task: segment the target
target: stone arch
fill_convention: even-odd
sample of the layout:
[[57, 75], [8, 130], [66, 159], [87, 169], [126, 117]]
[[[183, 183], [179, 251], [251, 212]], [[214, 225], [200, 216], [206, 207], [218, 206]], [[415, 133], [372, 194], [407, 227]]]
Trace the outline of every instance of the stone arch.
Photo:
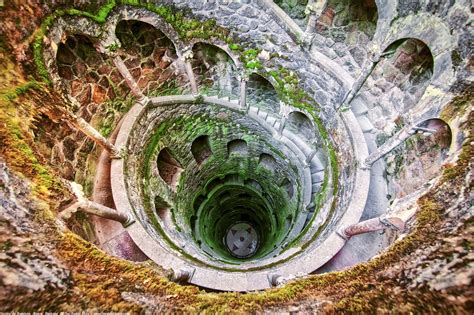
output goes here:
[[209, 136], [205, 135], [202, 135], [198, 137], [192, 142], [191, 149], [192, 154], [197, 164], [200, 165], [212, 155], [212, 151], [211, 149]]
[[440, 147], [444, 148], [448, 148], [451, 146], [453, 138], [453, 133], [451, 128], [447, 122], [440, 118], [431, 118], [423, 121], [416, 126], [434, 131], [434, 135], [436, 139], [435, 141]]
[[167, 184], [174, 190], [176, 190], [181, 172], [183, 171], [183, 167], [181, 165], [173, 156], [169, 148], [163, 148], [158, 155], [157, 160], [157, 165], [159, 174], [163, 181]]
[[272, 113], [276, 113], [279, 111], [280, 103], [278, 95], [272, 83], [261, 75], [257, 73], [252, 73], [249, 77], [247, 84], [247, 98], [250, 105], [256, 106], [265, 111]]
[[218, 177], [215, 178], [206, 184], [206, 192], [209, 193], [216, 188], [226, 183], [225, 179]]
[[259, 165], [260, 165], [267, 169], [271, 171], [274, 171], [276, 167], [276, 162], [275, 158], [271, 155], [266, 153], [262, 153], [259, 157]]
[[316, 130], [314, 125], [309, 117], [305, 114], [299, 111], [294, 111], [289, 114], [285, 126], [285, 128], [293, 133], [298, 135], [302, 135], [305, 139], [310, 140], [314, 138]]
[[248, 147], [247, 142], [241, 139], [236, 139], [229, 142], [228, 141], [227, 148], [229, 158], [232, 154], [234, 154], [243, 155], [248, 154]]
[[88, 121], [98, 108], [97, 105], [109, 100], [113, 99], [118, 96], [125, 97], [129, 92], [128, 86], [123, 82], [112, 61], [108, 56], [97, 51], [94, 40], [88, 36], [81, 34], [72, 34], [67, 37], [65, 42], [59, 43], [56, 56], [56, 65], [58, 70], [58, 74], [69, 93], [67, 93], [73, 97], [82, 105], [81, 110]]
[[285, 178], [281, 184], [280, 186], [285, 190], [287, 194], [290, 199], [293, 198], [294, 192], [294, 187], [288, 178]]
[[[378, 19], [378, 7], [375, 0], [328, 0], [325, 8], [316, 23], [316, 29], [318, 33], [330, 38], [336, 42], [334, 48], [338, 54], [343, 49], [347, 49], [357, 63], [362, 66], [367, 57], [367, 49], [371, 40], [374, 38], [377, 27]], [[346, 47], [342, 46], [343, 42]]]
[[[403, 38], [395, 41], [386, 47], [382, 54], [382, 56], [374, 68], [360, 92], [361, 99], [364, 99], [368, 110], [368, 117], [376, 129], [382, 130], [386, 133], [390, 133], [394, 126], [398, 125], [403, 116], [415, 107], [424, 95], [425, 91], [432, 81], [434, 62], [433, 56], [429, 47], [423, 42], [418, 39], [412, 38]], [[359, 105], [360, 100], [354, 99], [352, 103], [353, 109]]]
[[385, 157], [388, 186], [388, 194], [393, 199], [398, 198], [398, 199], [415, 192], [432, 179], [439, 175], [439, 173], [448, 156], [452, 140], [452, 131], [450, 127], [444, 120], [437, 118], [429, 118], [415, 125], [413, 129], [417, 133], [391, 152]]
[[163, 222], [167, 224], [171, 222], [171, 215], [170, 206], [162, 197], [158, 196], [156, 196], [154, 200], [155, 210], [158, 216]]
[[[403, 92], [405, 93], [405, 97], [402, 101], [403, 103], [399, 110], [400, 114], [414, 107], [421, 98], [424, 92], [429, 85], [432, 77], [434, 64], [434, 59], [430, 49], [423, 41], [413, 38], [404, 38], [396, 41], [389, 45], [385, 51], [387, 53], [394, 53], [381, 60], [374, 71], [377, 76], [377, 70], [382, 72], [382, 76], [388, 81], [391, 82]], [[411, 94], [411, 99], [406, 96]]]
[[143, 94], [150, 96], [156, 96], [172, 94], [178, 94], [183, 86], [186, 88], [187, 80], [185, 75], [178, 63], [178, 57], [175, 43], [160, 29], [149, 23], [133, 19], [124, 19], [117, 23], [115, 30], [116, 36], [122, 45], [118, 52]]
[[238, 99], [240, 91], [240, 81], [238, 77], [238, 68], [236, 63], [230, 54], [226, 50], [216, 45], [203, 42], [198, 42], [193, 45], [192, 49], [193, 55], [191, 63], [197, 84], [203, 93], [210, 95], [215, 95], [230, 96]]

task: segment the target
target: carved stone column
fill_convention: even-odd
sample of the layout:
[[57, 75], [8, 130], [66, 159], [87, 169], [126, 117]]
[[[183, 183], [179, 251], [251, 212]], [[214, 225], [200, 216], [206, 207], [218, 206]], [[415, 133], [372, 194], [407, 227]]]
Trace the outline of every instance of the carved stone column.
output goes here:
[[293, 108], [290, 106], [281, 101], [280, 102], [280, 111], [279, 113], [282, 117], [280, 123], [279, 129], [278, 131], [279, 135], [281, 135], [283, 131], [285, 125], [290, 113], [293, 111]]
[[364, 221], [344, 227], [340, 228], [336, 233], [346, 240], [355, 235], [367, 233], [385, 229], [390, 228], [401, 231], [405, 228], [405, 223], [400, 218], [393, 216], [384, 216], [375, 218]]
[[327, 4], [327, 0], [310, 0], [307, 5], [305, 11], [307, 18], [307, 24], [305, 32], [303, 36], [303, 42], [309, 47], [311, 43], [316, 32], [316, 27], [317, 21], [322, 14]]
[[113, 209], [89, 200], [85, 198], [81, 186], [73, 182], [72, 181], [71, 187], [77, 199], [77, 201], [59, 213], [59, 217], [62, 219], [66, 219], [70, 218], [72, 214], [78, 211], [102, 217], [108, 219], [116, 221], [122, 223], [125, 227], [131, 224], [135, 221], [130, 215], [118, 212], [117, 210]]
[[193, 53], [191, 49], [184, 51], [181, 56], [181, 59], [184, 64], [186, 73], [189, 79], [190, 84], [192, 93], [195, 95], [199, 94], [198, 93], [198, 89], [196, 81], [192, 67], [191, 61], [193, 57]]
[[240, 82], [240, 95], [239, 104], [242, 109], [246, 109], [248, 108], [247, 101], [247, 93], [246, 88], [248, 80], [249, 79], [247, 74], [245, 73], [244, 73], [239, 76]]

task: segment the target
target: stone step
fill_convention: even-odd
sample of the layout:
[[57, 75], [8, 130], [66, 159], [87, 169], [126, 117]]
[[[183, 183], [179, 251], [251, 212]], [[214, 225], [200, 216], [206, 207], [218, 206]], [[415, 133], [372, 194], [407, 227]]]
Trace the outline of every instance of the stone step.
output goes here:
[[364, 133], [372, 132], [374, 129], [374, 128], [372, 124], [367, 116], [358, 116], [357, 119], [361, 128]]
[[280, 121], [276, 121], [276, 123], [274, 125], [275, 129], [279, 130], [281, 124]]
[[325, 168], [324, 165], [317, 156], [318, 154], [316, 153], [310, 162], [310, 169], [311, 173], [315, 173], [319, 172], [324, 171]]
[[258, 115], [264, 119], [265, 121], [268, 115], [268, 113], [264, 111], [260, 111], [259, 110]]
[[315, 183], [319, 183], [323, 181], [324, 179], [324, 171], [320, 171], [320, 172], [313, 173], [312, 172], [311, 177], [313, 184]]
[[355, 116], [360, 116], [364, 115], [368, 113], [368, 109], [363, 100], [361, 97], [356, 97], [351, 103], [351, 109]]
[[239, 105], [240, 103], [241, 102], [237, 99], [230, 99], [230, 103], [232, 103], [236, 105]]
[[258, 115], [259, 109], [258, 107], [250, 106], [249, 109], [249, 113], [251, 113], [255, 115]]
[[312, 194], [313, 194], [319, 191], [321, 187], [321, 184], [320, 183], [316, 183], [312, 185]]
[[274, 126], [275, 122], [276, 124], [277, 119], [269, 115], [268, 115], [266, 119], [268, 123], [272, 126]]

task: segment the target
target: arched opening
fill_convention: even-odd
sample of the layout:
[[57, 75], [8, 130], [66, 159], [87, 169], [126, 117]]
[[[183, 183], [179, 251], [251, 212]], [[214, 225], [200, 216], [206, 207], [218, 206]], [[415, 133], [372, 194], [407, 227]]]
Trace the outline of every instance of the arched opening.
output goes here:
[[293, 197], [294, 193], [294, 188], [290, 181], [286, 178], [285, 178], [281, 184], [281, 187], [283, 187], [287, 194], [290, 200]]
[[391, 123], [397, 119], [397, 117], [402, 116], [413, 108], [421, 98], [430, 83], [433, 72], [434, 61], [430, 50], [427, 45], [418, 39], [410, 38], [398, 40], [391, 44], [384, 52], [385, 56], [380, 59], [360, 91], [359, 99], [355, 98], [352, 103], [352, 108], [361, 105], [360, 99], [365, 99], [363, 106], [367, 107], [369, 120], [376, 129], [382, 130], [387, 134], [391, 134], [396, 125], [404, 124], [400, 121], [396, 124]]
[[224, 184], [225, 183], [225, 179], [222, 179], [218, 177], [216, 177], [206, 185], [206, 189], [207, 193], [209, 193], [216, 188]]
[[124, 83], [122, 78], [115, 68], [112, 60], [104, 54], [99, 53], [94, 46], [93, 42], [86, 36], [82, 35], [72, 35], [67, 38], [65, 42], [58, 45], [56, 60], [59, 75], [62, 79], [70, 95], [76, 99], [81, 105], [80, 114], [88, 121], [98, 108], [97, 105], [113, 99], [117, 97], [124, 97], [128, 94], [129, 90], [128, 86]]
[[117, 24], [116, 31], [116, 35], [123, 47], [118, 52], [143, 94], [150, 96], [169, 95], [181, 94], [184, 90], [189, 89], [187, 85], [188, 81], [185, 75], [180, 69], [177, 63], [177, 56], [175, 47], [172, 41], [158, 29], [152, 25], [141, 21], [133, 20], [122, 20]]
[[332, 39], [336, 44], [335, 51], [337, 48], [337, 54], [342, 54], [341, 48], [341, 44], [346, 46], [344, 50], [348, 51], [356, 62], [361, 66], [364, 62], [367, 56], [367, 48], [375, 33], [376, 29], [378, 16], [377, 7], [375, 0], [329, 0], [325, 9], [319, 18], [316, 27], [317, 31], [323, 35]]
[[305, 26], [306, 18], [305, 9], [308, 3], [308, 0], [274, 0], [275, 5], [276, 4], [296, 22], [300, 27], [304, 27]]
[[280, 107], [278, 94], [272, 84], [266, 79], [260, 75], [252, 73], [249, 78], [247, 85], [247, 100], [251, 106], [255, 106], [259, 108], [264, 111], [271, 113], [277, 113]]
[[230, 56], [222, 49], [216, 46], [204, 43], [196, 43], [192, 49], [193, 53], [192, 65], [197, 84], [203, 93], [209, 95], [229, 96], [234, 98], [238, 98], [240, 89], [240, 83], [237, 77], [236, 65]]
[[227, 143], [228, 155], [229, 157], [234, 154], [237, 155], [244, 155], [248, 154], [248, 147], [246, 141], [240, 139], [236, 139], [231, 141]]
[[287, 121], [285, 125], [285, 129], [295, 134], [303, 136], [307, 140], [312, 140], [315, 136], [315, 128], [308, 116], [301, 112], [295, 111], [289, 114]]
[[259, 165], [260, 165], [267, 169], [271, 171], [274, 171], [276, 167], [276, 161], [274, 157], [268, 154], [264, 153], [262, 153], [259, 158]]
[[195, 139], [192, 144], [191, 149], [194, 158], [198, 165], [200, 165], [213, 154], [210, 146], [209, 137], [206, 135], [202, 135]]
[[171, 153], [168, 148], [163, 148], [160, 152], [157, 159], [157, 164], [160, 177], [174, 190], [176, 189], [179, 179], [179, 177], [183, 169], [179, 162], [175, 159]]
[[155, 205], [155, 210], [159, 218], [166, 224], [172, 223], [172, 219], [169, 205], [162, 197], [158, 196], [156, 196], [154, 201]]
[[416, 129], [417, 133], [391, 152], [385, 157], [388, 186], [388, 192], [391, 199], [401, 198], [419, 189], [425, 184], [438, 175], [448, 155], [452, 139], [452, 132], [450, 127], [444, 120], [437, 119], [429, 119], [417, 125]]

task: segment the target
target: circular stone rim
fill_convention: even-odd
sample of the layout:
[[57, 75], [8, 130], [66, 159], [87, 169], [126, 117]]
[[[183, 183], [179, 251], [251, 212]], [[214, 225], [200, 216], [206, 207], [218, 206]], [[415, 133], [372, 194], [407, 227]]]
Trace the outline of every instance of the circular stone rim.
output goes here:
[[[183, 259], [181, 255], [170, 250], [163, 241], [159, 241], [152, 237], [137, 220], [125, 228], [130, 236], [139, 248], [151, 259], [163, 267], [177, 272], [181, 269], [191, 269], [192, 273], [188, 283], [207, 288], [224, 291], [238, 291], [243, 292], [270, 288], [274, 285], [271, 279], [276, 275], [284, 277], [286, 276], [311, 273], [329, 261], [345, 244], [346, 240], [336, 232], [336, 227], [318, 246], [309, 246], [303, 250], [295, 257], [274, 267], [256, 271], [236, 272], [225, 271], [192, 264]], [[355, 171], [353, 188], [350, 197], [350, 201], [344, 213], [338, 222], [339, 226], [356, 223], [360, 220], [367, 198], [370, 180], [370, 170], [358, 166]], [[112, 193], [118, 212], [128, 214], [136, 218], [136, 214], [130, 202], [126, 179], [126, 166], [123, 158], [112, 159], [111, 168], [111, 177], [116, 179], [111, 182]], [[352, 111], [338, 112], [349, 134], [352, 150], [360, 166], [368, 156], [368, 148], [361, 128]], [[148, 105], [142, 105], [143, 101], [134, 105], [125, 116], [122, 124], [119, 129], [115, 144], [120, 151], [126, 152], [130, 134], [138, 120], [148, 108]], [[227, 101], [225, 106], [222, 100], [216, 101], [211, 98], [200, 95], [176, 95], [155, 97], [144, 103], [162, 106], [190, 103], [198, 101], [202, 103], [228, 107], [235, 110], [235, 105]]]

